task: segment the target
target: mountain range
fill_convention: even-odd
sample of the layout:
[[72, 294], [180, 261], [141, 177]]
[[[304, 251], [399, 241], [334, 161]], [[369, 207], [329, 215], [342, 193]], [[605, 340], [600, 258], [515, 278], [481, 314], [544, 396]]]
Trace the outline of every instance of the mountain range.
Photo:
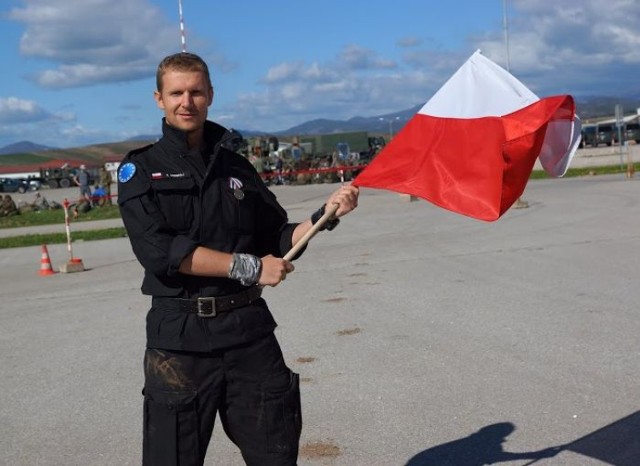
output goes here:
[[[397, 133], [423, 105], [419, 105], [412, 108], [393, 113], [369, 117], [356, 116], [347, 120], [319, 119], [311, 120], [282, 131], [268, 132], [235, 128], [245, 137], [250, 137], [268, 134], [283, 137], [337, 133], [341, 132], [366, 131], [385, 135]], [[640, 111], [640, 96], [623, 98], [602, 96], [592, 96], [576, 100], [577, 113], [584, 123], [590, 120], [614, 116], [616, 104], [621, 105], [627, 115]], [[30, 141], [21, 141], [0, 148], [0, 155], [26, 153], [42, 152], [50, 150], [56, 150], [56, 148], [44, 146]], [[160, 135], [142, 135], [131, 138], [125, 142], [144, 141], [152, 141], [158, 139]]]
[[50, 150], [55, 148], [42, 145], [34, 143], [30, 141], [22, 141], [14, 143], [1, 147], [0, 148], [0, 155], [9, 154], [21, 153], [26, 152], [38, 152]]

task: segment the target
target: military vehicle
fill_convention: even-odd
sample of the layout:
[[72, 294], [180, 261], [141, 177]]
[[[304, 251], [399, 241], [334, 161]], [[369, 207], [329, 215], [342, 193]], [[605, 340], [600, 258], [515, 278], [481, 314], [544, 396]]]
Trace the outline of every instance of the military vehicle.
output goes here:
[[[61, 188], [67, 188], [74, 185], [73, 178], [80, 167], [72, 167], [66, 164], [59, 168], [40, 168], [40, 178], [43, 184], [46, 184], [50, 189]], [[90, 184], [93, 184], [98, 177], [98, 169], [87, 167], [87, 171], [90, 177]]]

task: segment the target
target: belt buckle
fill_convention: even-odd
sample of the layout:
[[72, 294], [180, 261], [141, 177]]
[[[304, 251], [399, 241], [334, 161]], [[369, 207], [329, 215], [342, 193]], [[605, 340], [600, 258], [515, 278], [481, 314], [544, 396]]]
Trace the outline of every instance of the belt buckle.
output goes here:
[[207, 318], [216, 317], [217, 314], [216, 309], [216, 297], [197, 297], [197, 315], [202, 318]]

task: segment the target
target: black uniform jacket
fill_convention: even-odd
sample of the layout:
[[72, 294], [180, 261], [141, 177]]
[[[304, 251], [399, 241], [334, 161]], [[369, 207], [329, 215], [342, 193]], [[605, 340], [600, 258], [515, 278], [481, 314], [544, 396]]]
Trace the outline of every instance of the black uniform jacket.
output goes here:
[[[172, 297], [191, 298], [203, 296], [220, 296], [236, 293], [245, 289], [238, 281], [225, 278], [186, 275], [179, 272], [180, 263], [199, 245], [220, 251], [249, 253], [261, 257], [270, 254], [281, 258], [290, 248], [293, 231], [297, 224], [288, 223], [287, 214], [264, 184], [250, 162], [242, 156], [223, 147], [224, 140], [230, 133], [220, 125], [207, 121], [205, 125], [205, 145], [199, 150], [189, 150], [185, 133], [168, 126], [163, 119], [163, 136], [157, 143], [128, 153], [120, 165], [118, 180], [118, 204], [135, 254], [145, 271], [141, 292], [156, 297]], [[260, 299], [251, 305], [220, 314], [213, 318], [202, 318], [192, 313], [152, 308], [147, 317], [147, 347], [195, 351], [208, 351], [250, 341], [273, 331], [276, 324], [264, 301]]]

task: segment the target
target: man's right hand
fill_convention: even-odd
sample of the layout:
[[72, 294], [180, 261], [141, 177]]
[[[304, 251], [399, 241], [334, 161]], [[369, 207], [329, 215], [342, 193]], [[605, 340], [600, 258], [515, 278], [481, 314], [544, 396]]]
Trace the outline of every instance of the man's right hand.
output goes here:
[[258, 284], [264, 286], [270, 286], [275, 287], [282, 281], [286, 279], [287, 274], [294, 271], [295, 267], [292, 263], [281, 258], [278, 258], [272, 255], [268, 255], [261, 259], [262, 265], [262, 269]]

